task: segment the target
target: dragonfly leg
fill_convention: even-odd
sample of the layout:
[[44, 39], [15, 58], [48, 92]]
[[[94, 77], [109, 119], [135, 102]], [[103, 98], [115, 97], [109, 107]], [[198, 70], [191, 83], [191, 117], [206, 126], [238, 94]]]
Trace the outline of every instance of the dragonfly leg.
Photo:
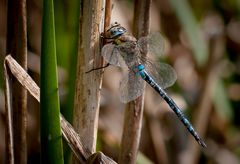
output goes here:
[[85, 72], [85, 73], [89, 73], [93, 71], [105, 68], [109, 66], [110, 64], [111, 63], [107, 63], [105, 66], [91, 69], [91, 70]]

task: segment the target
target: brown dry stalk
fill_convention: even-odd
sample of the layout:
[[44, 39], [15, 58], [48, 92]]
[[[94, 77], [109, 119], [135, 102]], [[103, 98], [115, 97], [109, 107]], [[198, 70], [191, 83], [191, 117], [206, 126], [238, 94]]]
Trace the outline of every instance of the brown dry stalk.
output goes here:
[[[27, 69], [27, 29], [26, 6], [26, 0], [8, 0], [7, 7], [7, 29], [6, 50], [7, 54], [11, 53], [12, 55], [24, 69]], [[27, 163], [27, 138], [26, 134], [27, 124], [27, 91], [10, 75], [8, 80], [9, 84], [9, 89], [12, 93], [11, 95], [12, 115], [11, 115], [13, 122], [12, 121], [13, 131], [14, 158], [15, 162], [20, 163], [18, 164], [23, 164]]]
[[90, 73], [85, 73], [93, 68], [102, 67], [103, 62], [101, 62], [102, 58], [100, 54], [100, 35], [99, 31], [103, 31], [104, 5], [105, 5], [104, 1], [100, 0], [90, 0], [88, 1], [82, 1], [80, 8], [81, 13], [80, 14], [79, 37], [77, 63], [77, 68], [76, 81], [74, 102], [73, 117], [73, 123], [74, 127], [79, 134], [84, 144], [91, 152], [95, 152], [96, 148], [97, 133], [98, 125], [98, 121], [100, 102], [100, 90], [102, 82], [102, 76], [103, 76], [101, 71], [94, 71]]
[[[143, 113], [143, 108], [144, 96], [142, 95], [135, 100], [127, 104], [125, 111], [124, 120], [124, 125], [121, 143], [121, 148], [119, 158], [119, 163], [124, 164], [130, 164], [136, 163], [137, 156], [139, 145], [140, 138], [141, 134], [142, 121]], [[141, 1], [135, 0], [134, 17], [134, 31], [137, 37], [138, 38], [144, 35], [144, 36], [148, 35], [149, 31], [149, 22], [150, 8], [151, 0], [145, 0]]]

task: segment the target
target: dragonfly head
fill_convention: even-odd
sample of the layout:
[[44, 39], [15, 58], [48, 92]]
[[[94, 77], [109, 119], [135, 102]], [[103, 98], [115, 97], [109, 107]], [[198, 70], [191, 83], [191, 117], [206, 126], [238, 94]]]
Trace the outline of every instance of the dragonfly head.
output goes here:
[[109, 39], [114, 39], [120, 36], [126, 32], [127, 30], [118, 23], [116, 22], [113, 24], [112, 24], [104, 34], [104, 38]]

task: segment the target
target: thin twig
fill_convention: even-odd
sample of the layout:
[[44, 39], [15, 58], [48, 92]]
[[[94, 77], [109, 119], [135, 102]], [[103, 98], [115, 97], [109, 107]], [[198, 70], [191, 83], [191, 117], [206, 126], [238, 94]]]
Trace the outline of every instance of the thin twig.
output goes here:
[[5, 86], [5, 99], [6, 119], [6, 132], [5, 136], [6, 144], [6, 163], [10, 164], [14, 164], [14, 158], [13, 139], [13, 135], [12, 122], [13, 124], [12, 117], [12, 112], [11, 97], [10, 86], [11, 84], [9, 76], [9, 70], [5, 63], [4, 62]]

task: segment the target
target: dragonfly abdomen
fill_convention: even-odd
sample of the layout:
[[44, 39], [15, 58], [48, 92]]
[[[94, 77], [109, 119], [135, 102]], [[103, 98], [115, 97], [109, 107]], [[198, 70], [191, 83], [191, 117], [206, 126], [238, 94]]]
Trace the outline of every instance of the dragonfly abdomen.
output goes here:
[[173, 99], [168, 96], [167, 94], [154, 80], [146, 71], [143, 65], [141, 64], [139, 64], [138, 67], [138, 74], [153, 88], [157, 91], [160, 95], [167, 103], [170, 107], [175, 113], [177, 116], [185, 126], [190, 133], [192, 134], [195, 139], [202, 147], [206, 147], [206, 145], [202, 139], [199, 136], [191, 124], [188, 120], [184, 115], [180, 108], [179, 108], [173, 100]]

